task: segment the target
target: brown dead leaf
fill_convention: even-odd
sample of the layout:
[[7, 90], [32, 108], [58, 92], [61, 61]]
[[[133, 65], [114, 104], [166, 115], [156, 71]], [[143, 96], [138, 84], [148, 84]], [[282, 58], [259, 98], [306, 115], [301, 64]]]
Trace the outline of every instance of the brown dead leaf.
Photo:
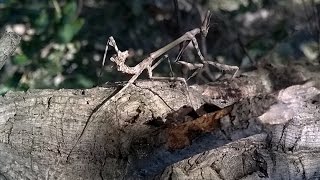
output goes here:
[[171, 124], [167, 129], [167, 133], [166, 133], [168, 138], [166, 144], [169, 149], [173, 150], [177, 149], [181, 149], [191, 144], [192, 140], [197, 136], [203, 133], [206, 133], [211, 132], [216, 129], [220, 127], [220, 123], [219, 119], [225, 116], [231, 112], [232, 108], [233, 107], [229, 106], [227, 107], [222, 109], [214, 112], [205, 114], [202, 116], [194, 120], [185, 122], [178, 124]]

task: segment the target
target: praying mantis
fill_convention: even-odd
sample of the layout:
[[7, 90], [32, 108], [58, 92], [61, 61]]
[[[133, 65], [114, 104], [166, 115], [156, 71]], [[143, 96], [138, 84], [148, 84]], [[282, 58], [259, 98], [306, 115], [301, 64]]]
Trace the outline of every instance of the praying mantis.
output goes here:
[[[178, 80], [184, 82], [188, 88], [185, 78], [179, 77], [154, 77], [152, 73], [153, 69], [159, 65], [162, 62], [163, 58], [157, 61], [157, 59], [165, 54], [170, 50], [184, 42], [183, 48], [179, 51], [178, 57], [175, 61], [176, 63], [181, 64], [187, 67], [192, 70], [197, 69], [201, 69], [206, 65], [210, 65], [214, 66], [219, 69], [225, 71], [230, 71], [234, 72], [233, 76], [234, 78], [239, 68], [236, 66], [232, 66], [226, 65], [211, 61], [206, 61], [199, 48], [198, 41], [197, 43], [196, 35], [200, 34], [205, 37], [207, 36], [209, 29], [211, 14], [208, 10], [200, 28], [196, 28], [187, 32], [183, 35], [177, 39], [165, 46], [154, 52], [150, 53], [148, 57], [144, 59], [134, 67], [130, 67], [125, 64], [125, 62], [129, 56], [129, 51], [120, 51], [113, 37], [109, 37], [106, 45], [102, 63], [103, 66], [105, 63], [109, 46], [113, 47], [116, 52], [116, 54], [109, 59], [117, 65], [117, 70], [123, 73], [129, 74], [133, 75], [127, 83], [121, 89], [102, 101], [90, 114], [82, 131], [76, 142], [71, 149], [66, 159], [68, 159], [73, 150], [79, 142], [86, 129], [92, 117], [106, 102], [111, 101], [116, 101], [120, 96], [124, 90], [134, 83], [144, 70], [147, 70], [150, 79], [165, 80]], [[179, 60], [180, 55], [191, 41], [199, 56], [202, 63], [196, 63], [194, 64], [182, 61]], [[190, 78], [195, 74], [194, 73]]]
[[[141, 75], [144, 70], [147, 70], [150, 79], [165, 80], [165, 79], [172, 80], [178, 80], [184, 82], [186, 85], [186, 79], [179, 77], [154, 77], [152, 73], [153, 69], [161, 63], [161, 59], [154, 63], [157, 59], [166, 53], [173, 48], [181, 44], [181, 43], [185, 43], [184, 48], [191, 42], [196, 50], [199, 57], [200, 57], [201, 63], [196, 63], [194, 64], [183, 61], [178, 61], [179, 58], [176, 59], [175, 63], [181, 64], [192, 70], [199, 69], [203, 68], [205, 64], [211, 65], [221, 70], [226, 71], [232, 71], [234, 78], [239, 68], [235, 66], [226, 65], [211, 61], [206, 61], [199, 48], [197, 40], [195, 36], [199, 34], [205, 37], [207, 36], [209, 30], [210, 24], [211, 13], [208, 11], [202, 24], [201, 28], [196, 28], [187, 32], [183, 35], [177, 39], [165, 46], [154, 52], [150, 53], [148, 57], [142, 60], [140, 63], [133, 67], [130, 67], [125, 64], [125, 62], [129, 55], [128, 51], [120, 51], [113, 37], [109, 37], [105, 50], [102, 63], [104, 66], [109, 45], [114, 48], [116, 52], [109, 60], [117, 64], [117, 70], [123, 73], [129, 74], [133, 75], [126, 85], [121, 88], [111, 99], [111, 100], [115, 100], [117, 96], [123, 92], [127, 88], [134, 83], [137, 78]], [[184, 49], [181, 49], [178, 57], [181, 55]], [[188, 78], [189, 79], [195, 75], [195, 73]]]

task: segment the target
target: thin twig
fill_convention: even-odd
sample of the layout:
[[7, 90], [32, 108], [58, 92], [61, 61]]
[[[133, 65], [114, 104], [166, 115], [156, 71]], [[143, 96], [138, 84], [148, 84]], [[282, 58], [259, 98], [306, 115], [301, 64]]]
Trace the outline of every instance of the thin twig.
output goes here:
[[319, 12], [315, 2], [316, 1], [312, 0], [312, 4], [314, 15], [316, 20], [315, 25], [316, 32], [315, 32], [317, 40], [318, 50], [318, 63], [320, 63], [320, 19], [319, 15], [320, 17], [320, 12]]
[[245, 54], [253, 65], [254, 66], [258, 65], [257, 64], [257, 63], [250, 55], [247, 49], [243, 43], [240, 37], [240, 34], [238, 33], [237, 39], [240, 47]]
[[301, 0], [302, 2], [303, 7], [304, 9], [304, 13], [306, 17], [306, 19], [308, 23], [307, 22], [308, 26], [308, 30], [311, 35], [313, 31], [313, 27], [311, 22], [310, 21], [311, 16], [308, 12], [307, 5], [305, 1], [306, 0]]

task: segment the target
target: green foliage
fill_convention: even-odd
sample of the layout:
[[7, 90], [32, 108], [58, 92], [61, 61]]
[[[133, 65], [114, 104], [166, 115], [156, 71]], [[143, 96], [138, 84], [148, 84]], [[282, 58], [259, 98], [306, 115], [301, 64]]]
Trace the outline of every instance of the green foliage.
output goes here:
[[77, 17], [77, 6], [76, 2], [69, 2], [71, 3], [67, 3], [63, 8], [62, 13], [62, 17], [60, 22], [60, 26], [58, 26], [58, 34], [57, 32], [58, 37], [58, 41], [62, 43], [66, 43], [70, 42], [79, 31], [82, 27], [84, 24], [84, 20]]
[[[0, 88], [2, 92], [10, 89], [47, 88], [59, 87], [59, 84], [54, 82], [57, 76], [65, 73], [65, 65], [69, 65], [72, 60], [73, 59], [67, 56], [72, 56], [80, 50], [79, 41], [75, 38], [85, 23], [84, 19], [79, 17], [77, 13], [77, 5], [76, 1], [65, 1], [55, 5], [54, 6], [55, 0], [49, 1], [39, 1], [35, 4], [28, 4], [27, 2], [19, 4], [17, 1], [12, 0], [3, 2], [8, 16], [4, 15], [0, 15], [0, 20], [9, 22], [13, 21], [11, 16], [8, 15], [13, 13], [13, 12], [20, 11], [14, 18], [17, 23], [22, 23], [23, 24], [22, 28], [27, 28], [34, 32], [30, 34], [26, 33], [23, 34], [24, 40], [21, 45], [19, 52], [12, 60], [12, 65], [16, 67], [12, 76], [7, 76], [1, 79], [2, 82]], [[86, 88], [93, 83], [75, 83]], [[81, 76], [79, 81], [83, 81]], [[90, 81], [86, 77], [86, 81]], [[22, 76], [17, 76], [19, 74]]]

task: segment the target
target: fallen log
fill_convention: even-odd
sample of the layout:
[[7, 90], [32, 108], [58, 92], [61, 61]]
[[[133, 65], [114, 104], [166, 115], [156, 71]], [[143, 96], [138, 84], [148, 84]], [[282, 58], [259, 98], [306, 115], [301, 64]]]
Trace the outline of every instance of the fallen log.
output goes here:
[[[270, 137], [274, 140], [283, 132], [281, 128], [264, 125], [272, 120], [258, 120], [269, 110], [270, 106], [279, 103], [278, 92], [296, 84], [303, 84], [307, 81], [314, 81], [311, 86], [300, 85], [299, 87], [314, 88], [319, 87], [319, 73], [303, 65], [294, 65], [286, 67], [270, 67], [256, 70], [235, 79], [227, 79], [204, 85], [193, 85], [188, 88], [181, 82], [169, 81], [137, 81], [127, 88], [117, 101], [104, 101], [118, 90], [117, 85], [111, 85], [82, 90], [63, 89], [59, 90], [30, 90], [26, 92], [10, 92], [0, 98], [0, 176], [7, 179], [52, 179], [56, 178], [73, 179], [88, 179], [153, 178], [157, 177], [166, 178], [197, 178], [202, 171], [189, 171], [178, 166], [179, 162], [183, 166], [187, 163], [192, 167], [208, 169], [207, 162], [202, 166], [197, 166], [198, 160], [190, 161], [201, 154], [216, 153], [214, 157], [219, 158], [219, 154], [228, 157], [220, 159], [208, 173], [217, 174], [222, 179], [235, 179], [249, 176], [254, 172], [263, 177], [279, 177], [272, 172], [284, 172], [283, 165], [278, 163], [281, 159], [289, 158], [286, 153], [275, 156], [269, 155], [291, 151], [286, 145], [283, 151], [279, 151]], [[170, 138], [176, 127], [186, 127], [182, 137], [188, 141], [176, 141], [184, 145], [175, 146], [175, 141]], [[209, 116], [220, 122], [218, 124], [208, 123], [207, 119], [198, 119], [205, 115], [226, 109], [231, 108], [222, 116]], [[246, 166], [226, 158], [237, 159], [244, 153], [251, 159]], [[281, 136], [280, 144], [290, 142], [283, 139], [293, 137], [288, 132], [286, 136]], [[310, 95], [300, 102], [312, 102], [315, 97]], [[277, 125], [281, 127], [290, 127], [285, 123], [293, 123], [289, 120]], [[236, 168], [243, 169], [234, 174], [226, 175]], [[313, 164], [309, 154], [302, 157]], [[317, 146], [312, 146], [312, 155], [317, 151]], [[304, 176], [310, 178], [309, 171], [305, 171]], [[191, 125], [198, 125], [197, 129], [190, 129]], [[288, 178], [292, 177], [292, 173], [282, 176]], [[302, 125], [294, 131], [299, 133]], [[203, 179], [216, 176], [206, 175]], [[279, 166], [283, 171], [275, 171]], [[251, 168], [250, 161], [255, 163]], [[236, 151], [239, 156], [233, 156]], [[280, 158], [274, 161], [273, 157]], [[209, 161], [215, 161], [213, 157]]]

